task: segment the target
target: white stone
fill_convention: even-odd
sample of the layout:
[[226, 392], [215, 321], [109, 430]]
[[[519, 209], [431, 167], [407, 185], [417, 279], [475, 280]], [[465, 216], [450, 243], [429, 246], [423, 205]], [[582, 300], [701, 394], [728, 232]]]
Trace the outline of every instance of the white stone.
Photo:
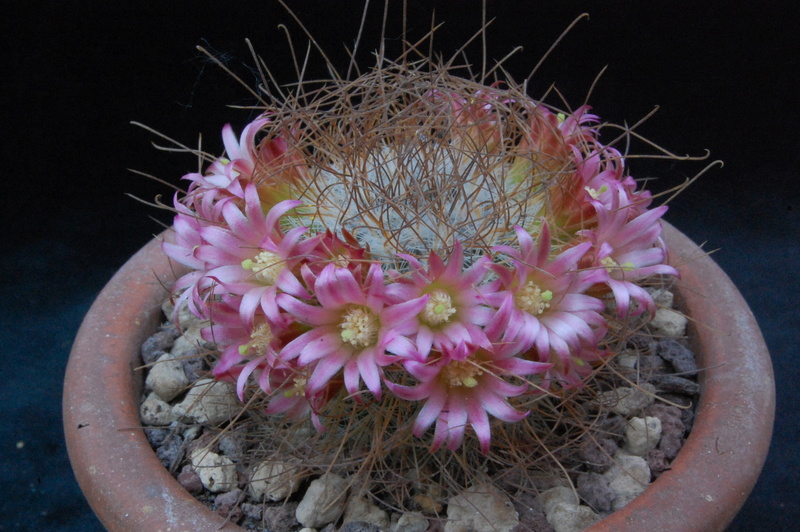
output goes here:
[[242, 406], [235, 392], [235, 387], [231, 384], [211, 379], [200, 379], [189, 390], [185, 398], [178, 404], [173, 406], [173, 412], [179, 418], [186, 418], [197, 423], [215, 425], [229, 420], [241, 411]]
[[391, 529], [392, 532], [425, 532], [429, 527], [429, 521], [421, 512], [408, 512], [400, 516], [395, 523], [392, 524]]
[[252, 496], [259, 502], [264, 500], [275, 501], [284, 500], [297, 491], [301, 479], [296, 464], [279, 460], [264, 461], [257, 465], [250, 475], [249, 490]]
[[661, 437], [662, 428], [660, 418], [649, 416], [644, 418], [638, 417], [634, 417], [630, 419], [626, 427], [624, 449], [633, 455], [644, 456], [656, 447]]
[[612, 504], [612, 509], [616, 511], [622, 508], [647, 488], [650, 482], [650, 470], [644, 458], [627, 454], [620, 450], [615, 456], [614, 464], [603, 474], [609, 482], [609, 486], [617, 495]]
[[545, 516], [548, 522], [553, 528], [555, 532], [580, 532], [601, 520], [601, 516], [587, 506], [571, 504], [559, 503]]
[[205, 488], [214, 493], [229, 491], [237, 487], [237, 475], [234, 463], [228, 458], [205, 449], [197, 449], [191, 453], [190, 458], [193, 466]]
[[626, 417], [640, 413], [643, 409], [653, 404], [655, 400], [655, 387], [648, 383], [646, 383], [641, 386], [635, 387], [619, 387], [602, 393], [596, 400], [597, 403], [609, 409], [613, 412]]
[[542, 492], [536, 498], [536, 500], [546, 515], [553, 511], [556, 506], [560, 504], [575, 505], [579, 504], [579, 499], [576, 493], [571, 488], [563, 486], [558, 486]]
[[490, 483], [486, 483], [472, 487], [449, 499], [447, 511], [447, 521], [444, 528], [445, 532], [513, 532], [519, 523], [518, 514], [508, 496]]
[[614, 360], [620, 367], [628, 369], [634, 369], [638, 363], [640, 358], [638, 354], [634, 352], [623, 351], [618, 354], [614, 357]]
[[647, 289], [653, 299], [654, 303], [659, 307], [673, 309], [674, 295], [670, 290], [664, 289]]
[[343, 523], [346, 524], [352, 522], [364, 522], [376, 525], [383, 530], [389, 529], [390, 523], [388, 514], [377, 506], [363, 497], [357, 496], [351, 496], [346, 504]]
[[177, 361], [171, 353], [164, 353], [150, 368], [145, 382], [146, 388], [154, 391], [163, 401], [170, 401], [185, 391], [189, 381], [183, 369], [182, 363], [178, 360]]
[[162, 426], [168, 425], [176, 420], [171, 406], [160, 398], [155, 392], [151, 392], [147, 397], [140, 407], [140, 416], [142, 421], [145, 425]]
[[191, 327], [183, 331], [183, 334], [176, 339], [170, 351], [175, 359], [181, 359], [197, 357], [199, 351], [203, 349], [204, 341], [201, 335], [201, 327]]
[[648, 324], [649, 328], [654, 335], [673, 338], [680, 338], [685, 336], [688, 319], [680, 313], [666, 308], [659, 308], [654, 317]]
[[304, 527], [317, 528], [335, 522], [342, 514], [346, 501], [347, 484], [346, 480], [332, 473], [327, 473], [311, 482], [303, 498], [296, 509], [296, 518]]

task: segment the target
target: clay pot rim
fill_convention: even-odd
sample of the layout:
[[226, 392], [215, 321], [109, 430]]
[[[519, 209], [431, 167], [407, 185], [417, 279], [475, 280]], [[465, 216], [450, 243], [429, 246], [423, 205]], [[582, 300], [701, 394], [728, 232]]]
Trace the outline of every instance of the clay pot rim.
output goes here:
[[[739, 291], [714, 261], [678, 230], [664, 222], [664, 238], [669, 246], [671, 263], [681, 270], [676, 296], [689, 316], [704, 316], [702, 323], [691, 322], [693, 341], [701, 367], [700, 381], [702, 390], [693, 431], [669, 471], [663, 473], [644, 494], [588, 530], [629, 530], [670, 531], [723, 530], [735, 516], [754, 486], [767, 455], [774, 418], [774, 380], [769, 354], [755, 319]], [[161, 251], [158, 237], [146, 245], [117, 272], [95, 301], [77, 334], [66, 372], [63, 407], [64, 428], [69, 456], [77, 479], [94, 512], [109, 530], [193, 530], [242, 530], [209, 510], [181, 487], [163, 467], [151, 449], [140, 426], [138, 410], [141, 373], [135, 370], [141, 344], [158, 325], [161, 303], [170, 282], [179, 274]]]

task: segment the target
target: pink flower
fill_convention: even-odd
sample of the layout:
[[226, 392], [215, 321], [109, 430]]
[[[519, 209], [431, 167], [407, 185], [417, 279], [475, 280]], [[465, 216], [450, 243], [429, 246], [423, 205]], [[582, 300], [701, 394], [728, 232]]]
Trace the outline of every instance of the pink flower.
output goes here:
[[265, 410], [266, 414], [270, 415], [285, 414], [290, 420], [297, 421], [309, 415], [315, 428], [321, 432], [326, 429], [317, 415], [337, 389], [330, 384], [326, 387], [312, 394], [307, 391], [308, 374], [313, 370], [313, 365], [301, 368], [289, 361], [276, 371], [273, 367], [270, 374], [271, 387], [274, 391]]
[[233, 377], [237, 383], [237, 395], [244, 402], [244, 387], [251, 376], [255, 378], [256, 383], [269, 397], [265, 413], [269, 415], [284, 415], [292, 421], [299, 421], [309, 415], [316, 429], [323, 432], [324, 427], [319, 418], [318, 413], [335, 390], [323, 389], [312, 395], [307, 393], [306, 386], [309, 372], [314, 366], [301, 368], [292, 362], [285, 362], [276, 357], [274, 352], [270, 351], [253, 359], [244, 365], [231, 368], [226, 374], [217, 376], [217, 378]]
[[596, 144], [596, 132], [586, 124], [598, 121], [597, 116], [588, 113], [590, 106], [581, 106], [569, 117], [555, 114], [541, 104], [536, 104], [529, 109], [528, 131], [515, 150], [518, 155], [509, 172], [509, 177], [512, 181], [519, 182], [532, 178], [537, 185], [543, 182], [547, 183], [558, 177], [570, 179], [574, 168], [573, 154], [575, 148], [585, 149]]
[[461, 445], [467, 425], [471, 426], [479, 440], [482, 452], [488, 454], [491, 438], [489, 414], [505, 422], [518, 422], [528, 414], [518, 411], [509, 404], [507, 399], [524, 393], [529, 389], [527, 384], [512, 384], [503, 377], [522, 378], [546, 371], [551, 365], [527, 360], [517, 357], [520, 345], [516, 342], [507, 340], [505, 334], [513, 301], [509, 298], [485, 330], [492, 342], [489, 349], [466, 342], [460, 342], [454, 346], [443, 345], [440, 352], [431, 353], [428, 359], [408, 359], [403, 361], [404, 368], [420, 383], [410, 387], [388, 382], [387, 387], [400, 398], [412, 401], [425, 401], [413, 425], [413, 434], [420, 438], [435, 421], [435, 428], [432, 449], [436, 451], [443, 443], [452, 451]]
[[286, 200], [275, 205], [266, 216], [262, 213], [261, 205], [255, 186], [249, 183], [245, 189], [245, 211], [240, 210], [233, 202], [227, 203], [222, 210], [225, 226], [208, 225], [200, 228], [199, 235], [203, 242], [194, 249], [194, 256], [205, 263], [209, 269], [203, 275], [204, 280], [196, 282], [195, 299], [207, 298], [202, 290], [217, 287], [224, 292], [241, 296], [240, 312], [243, 322], [251, 328], [257, 308], [261, 308], [271, 322], [277, 324], [284, 322], [275, 299], [279, 291], [295, 294], [305, 294], [305, 289], [293, 273], [294, 269], [316, 245], [316, 238], [301, 240], [306, 231], [305, 227], [296, 227], [284, 234], [280, 227], [280, 218], [293, 208], [302, 205], [300, 201]]
[[607, 273], [602, 269], [577, 270], [577, 263], [592, 245], [587, 242], [565, 250], [550, 260], [551, 242], [549, 225], [543, 222], [537, 246], [528, 232], [519, 227], [515, 227], [519, 243], [519, 249], [509, 246], [498, 246], [493, 250], [507, 254], [511, 267], [500, 264], [493, 265], [501, 290], [486, 294], [486, 300], [497, 307], [509, 293], [515, 302], [508, 330], [515, 332], [526, 349], [534, 345], [539, 353], [548, 353], [552, 350], [567, 364], [573, 350], [583, 344], [596, 342], [598, 334], [605, 332], [605, 320], [600, 314], [604, 309], [604, 302], [584, 293], [594, 285], [607, 279]]
[[310, 270], [316, 277], [328, 264], [333, 263], [340, 267], [345, 267], [360, 274], [363, 265], [370, 263], [369, 254], [350, 233], [342, 229], [344, 240], [329, 230], [317, 236], [315, 247], [307, 252], [306, 264], [308, 264]]
[[[296, 192], [302, 189], [301, 183], [307, 182], [308, 176], [303, 154], [286, 141], [293, 135], [292, 131], [274, 132], [267, 127], [271, 121], [268, 116], [263, 115], [245, 126], [238, 140], [229, 123], [223, 127], [222, 136], [226, 156], [218, 158], [209, 165], [204, 174], [196, 173], [188, 174], [183, 178], [191, 182], [184, 201], [187, 206], [192, 207], [207, 195], [211, 195], [216, 201], [227, 198], [244, 199], [244, 189], [250, 183], [255, 184], [260, 198], [265, 208], [269, 208], [284, 200], [299, 196]], [[256, 144], [256, 135], [263, 132], [265, 137]]]
[[550, 388], [553, 382], [562, 388], [581, 388], [585, 383], [585, 378], [590, 375], [593, 369], [591, 362], [598, 361], [605, 357], [609, 356], [611, 352], [599, 349], [598, 344], [604, 336], [604, 330], [599, 332], [594, 342], [582, 343], [577, 348], [571, 349], [567, 357], [552, 350], [541, 352], [535, 347], [522, 355], [524, 358], [548, 363], [552, 366], [543, 373], [540, 387], [545, 390]]
[[387, 305], [382, 271], [378, 263], [372, 263], [362, 284], [350, 269], [330, 263], [316, 277], [307, 265], [302, 266], [303, 276], [313, 288], [312, 293], [319, 305], [306, 303], [288, 294], [278, 294], [278, 304], [299, 322], [312, 328], [284, 346], [279, 356], [286, 360], [297, 359], [301, 367], [315, 362], [316, 366], [307, 383], [307, 394], [313, 395], [322, 389], [339, 371], [343, 369], [345, 387], [350, 394], [358, 394], [361, 378], [376, 398], [380, 398], [382, 368], [394, 360], [385, 351], [406, 357], [414, 347], [405, 335], [411, 331], [411, 318], [423, 309], [427, 301], [425, 297], [413, 299], [394, 305]]
[[[219, 359], [211, 372], [217, 378], [232, 378], [240, 372], [242, 364], [269, 354], [271, 359], [276, 359], [275, 353], [282, 343], [280, 337], [285, 331], [274, 328], [268, 321], [263, 313], [258, 313], [255, 317], [252, 324], [247, 325], [242, 321], [238, 307], [241, 299], [235, 296], [226, 295], [215, 300], [211, 305], [210, 313], [214, 322], [201, 330], [203, 339], [216, 345], [221, 351]], [[245, 385], [243, 381], [240, 385], [240, 390]]]
[[415, 340], [418, 352], [424, 357], [434, 348], [438, 349], [446, 345], [451, 347], [465, 342], [489, 348], [490, 344], [482, 328], [493, 316], [494, 310], [485, 305], [482, 293], [476, 288], [483, 283], [489, 271], [488, 266], [491, 260], [485, 256], [478, 259], [467, 269], [463, 270], [464, 258], [461, 243], [457, 240], [452, 253], [446, 264], [437, 253], [430, 253], [427, 272], [415, 257], [405, 254], [397, 255], [409, 263], [410, 272], [407, 276], [393, 271], [394, 281], [386, 290], [394, 301], [406, 301], [427, 295], [427, 303], [420, 313], [413, 317], [417, 325]]
[[223, 126], [222, 137], [227, 157], [222, 157], [215, 160], [209, 165], [204, 174], [198, 173], [187, 174], [182, 178], [190, 182], [186, 195], [182, 202], [187, 206], [199, 210], [198, 204], [211, 205], [217, 201], [230, 200], [244, 200], [244, 188], [252, 179], [260, 158], [255, 141], [255, 136], [270, 120], [265, 117], [261, 117], [247, 125], [242, 132], [241, 138], [237, 140], [230, 123]]
[[[598, 223], [595, 229], [582, 231], [578, 233], [592, 243], [592, 252], [587, 255], [592, 262], [591, 266], [604, 269], [609, 273], [605, 282], [611, 290], [615, 299], [619, 317], [640, 314], [646, 309], [651, 313], [655, 312], [655, 305], [649, 293], [634, 282], [657, 274], [678, 276], [679, 272], [674, 268], [666, 264], [666, 250], [660, 237], [661, 229], [660, 219], [667, 210], [667, 206], [660, 206], [637, 215], [625, 192], [621, 190], [617, 192], [609, 208], [595, 201]], [[631, 300], [639, 303], [637, 307], [631, 308], [630, 304]]]

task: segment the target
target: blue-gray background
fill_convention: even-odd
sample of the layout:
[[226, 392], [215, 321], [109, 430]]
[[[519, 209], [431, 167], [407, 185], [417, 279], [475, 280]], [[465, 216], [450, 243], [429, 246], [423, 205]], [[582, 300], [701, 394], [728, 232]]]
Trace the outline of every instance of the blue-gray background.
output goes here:
[[[219, 129], [228, 120], [239, 130], [252, 116], [224, 105], [252, 103], [247, 92], [194, 50], [198, 43], [222, 55], [229, 67], [253, 83], [252, 64], [244, 39], [248, 38], [283, 82], [292, 80], [291, 63], [279, 23], [286, 23], [299, 42], [301, 33], [275, 1], [114, 3], [89, 0], [75, 3], [44, 1], [4, 10], [0, 28], [1, 103], [0, 180], [2, 247], [0, 251], [0, 465], [6, 489], [0, 500], [0, 530], [102, 530], [82, 496], [70, 470], [62, 434], [60, 410], [62, 380], [72, 339], [93, 298], [116, 269], [160, 228], [149, 216], [168, 222], [169, 218], [126, 197], [125, 192], [148, 199], [169, 189], [128, 172], [131, 167], [175, 182], [196, 166], [192, 158], [155, 152], [149, 134], [128, 124], [134, 119], [190, 144], [202, 133], [205, 147], [220, 152]], [[589, 101], [607, 121], [634, 123], [657, 105], [662, 108], [640, 131], [676, 153], [701, 153], [705, 149], [726, 162], [673, 202], [667, 218], [697, 241], [704, 241], [753, 307], [772, 353], [778, 393], [777, 421], [770, 456], [755, 490], [730, 530], [794, 530], [800, 519], [798, 415], [797, 298], [800, 244], [798, 167], [800, 148], [797, 20], [795, 10], [775, 2], [704, 2], [564, 1], [489, 2], [489, 18], [498, 17], [489, 31], [489, 57], [497, 59], [519, 44], [525, 48], [506, 64], [513, 77], [523, 79], [565, 27], [582, 12], [589, 12], [541, 67], [529, 91], [537, 98], [553, 81], [573, 106], [581, 104], [598, 72], [609, 65]], [[363, 2], [290, 2], [338, 66], [347, 65], [343, 45], [353, 44]], [[410, 29], [417, 38], [430, 26], [431, 13], [448, 22], [437, 33], [434, 47], [447, 57], [480, 26], [480, 2], [409, 2]], [[658, 190], [675, 185], [698, 168], [670, 162], [630, 161], [636, 177], [659, 176]], [[362, 43], [361, 64], [369, 64], [368, 52], [376, 47], [374, 25]], [[371, 24], [379, 24], [380, 2], [373, 2]], [[401, 37], [394, 22], [388, 34], [390, 46]], [[470, 50], [475, 65], [480, 62], [480, 49]]]

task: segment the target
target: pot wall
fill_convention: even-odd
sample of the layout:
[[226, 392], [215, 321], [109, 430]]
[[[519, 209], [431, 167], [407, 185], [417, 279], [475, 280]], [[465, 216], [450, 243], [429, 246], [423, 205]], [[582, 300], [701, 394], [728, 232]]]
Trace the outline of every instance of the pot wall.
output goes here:
[[[769, 354], [751, 311], [728, 277], [700, 248], [667, 223], [663, 233], [670, 250], [672, 262], [683, 274], [675, 294], [679, 305], [691, 316], [704, 316], [690, 325], [699, 365], [706, 369], [700, 373], [702, 392], [693, 431], [670, 469], [626, 507], [589, 529], [595, 531], [688, 532], [722, 530], [734, 517], [754, 486], [767, 454], [774, 417], [774, 382]], [[63, 416], [68, 451], [77, 479], [94, 512], [109, 531], [190, 531], [242, 530], [213, 513], [184, 490], [163, 467], [151, 449], [140, 426], [138, 411], [141, 378], [139, 352], [141, 344], [158, 325], [165, 288], [182, 272], [173, 272], [156, 238], [137, 253], [110, 281], [89, 311], [76, 338], [67, 369], [64, 393]]]
[[78, 482], [94, 512], [109, 531], [195, 531], [242, 530], [232, 525], [224, 526], [224, 520], [209, 510], [183, 489], [161, 464], [147, 441], [139, 419], [139, 394], [142, 384], [139, 353], [142, 343], [157, 327], [161, 319], [161, 304], [176, 276], [156, 239], [147, 244], [122, 267], [102, 291], [86, 316], [74, 343], [66, 374], [63, 404], [64, 427], [69, 456]]
[[666, 222], [662, 233], [670, 252], [670, 263], [680, 269], [681, 277], [676, 292], [676, 306], [691, 318], [688, 334], [697, 357], [701, 393], [693, 428], [688, 439], [668, 471], [663, 474], [642, 494], [624, 508], [589, 529], [593, 532], [609, 531], [688, 532], [724, 530], [736, 515], [755, 485], [767, 455], [773, 428], [775, 404], [774, 378], [769, 354], [757, 323], [747, 304], [730, 279], [716, 263], [692, 241]]

